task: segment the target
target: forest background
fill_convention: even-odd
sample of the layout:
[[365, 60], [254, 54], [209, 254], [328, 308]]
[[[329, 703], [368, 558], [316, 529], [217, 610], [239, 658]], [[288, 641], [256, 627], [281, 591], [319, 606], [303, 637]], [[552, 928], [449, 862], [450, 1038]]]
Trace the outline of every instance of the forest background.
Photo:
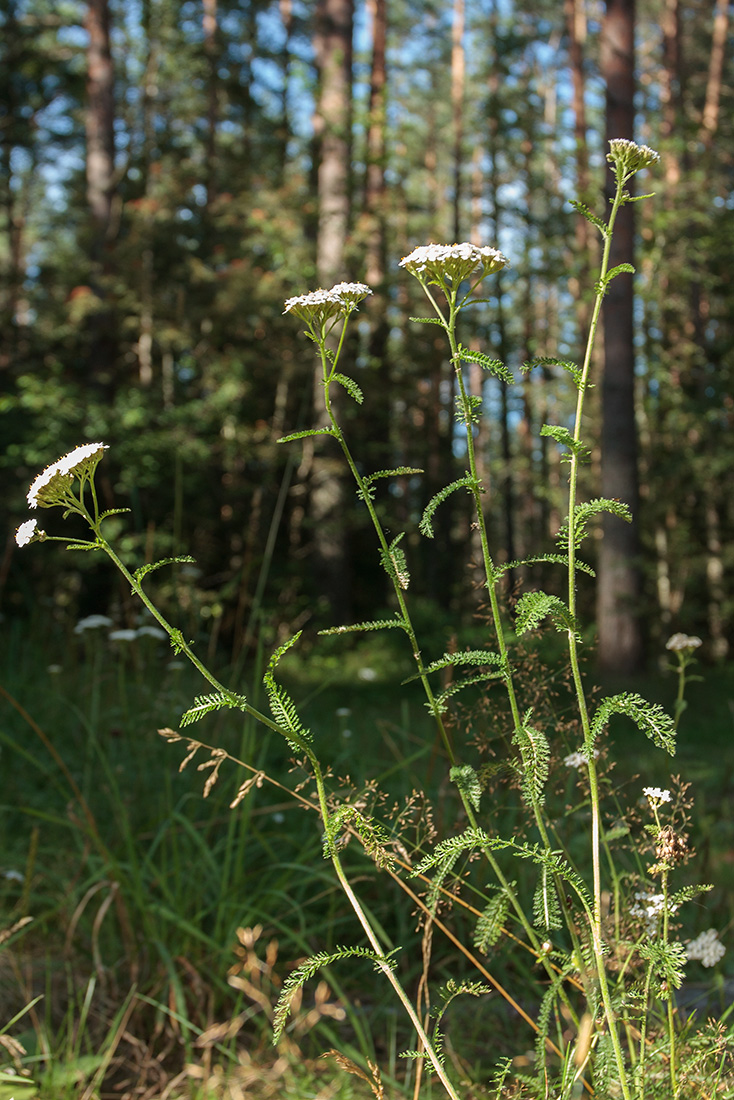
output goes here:
[[[283, 300], [342, 278], [364, 280], [375, 289], [349, 348], [366, 404], [343, 411], [354, 450], [365, 468], [421, 467], [425, 477], [403, 477], [379, 502], [396, 531], [405, 528], [415, 587], [434, 610], [470, 615], [476, 610], [467, 507], [457, 493], [444, 506], [445, 534], [429, 545], [416, 534], [421, 509], [439, 487], [462, 475], [464, 460], [454, 432], [452, 373], [437, 330], [406, 320], [425, 310], [396, 264], [415, 244], [467, 239], [500, 247], [512, 260], [489, 307], [478, 307], [464, 342], [503, 359], [519, 379], [513, 389], [468, 367], [468, 382], [490, 413], [479, 442], [488, 514], [509, 561], [548, 544], [557, 530], [563, 472], [556, 443], [538, 437], [541, 423], [567, 423], [572, 403], [560, 369], [549, 364], [520, 378], [520, 364], [540, 355], [577, 360], [586, 332], [597, 235], [567, 202], [574, 195], [603, 213], [614, 59], [637, 36], [625, 108], [635, 138], [661, 151], [662, 165], [646, 182], [658, 197], [636, 207], [636, 299], [630, 332], [607, 311], [607, 329], [627, 340], [629, 407], [611, 424], [611, 464], [639, 523], [615, 564], [600, 561], [601, 585], [626, 561], [637, 574], [599, 617], [604, 657], [604, 617], [622, 611], [637, 637], [607, 642], [606, 663], [622, 667], [678, 627], [702, 634], [709, 657], [725, 657], [732, 639], [732, 290], [729, 278], [734, 226], [730, 5], [722, 0], [565, 1], [456, 0], [451, 4], [231, 2], [3, 0], [1, 73], [0, 390], [5, 544], [0, 572], [3, 614], [69, 622], [89, 612], [109, 612], [126, 626], [128, 595], [92, 556], [17, 553], [12, 532], [26, 514], [24, 490], [39, 469], [81, 441], [109, 442], [103, 502], [132, 508], [118, 523], [123, 546], [136, 563], [164, 553], [193, 553], [198, 566], [183, 577], [195, 620], [238, 653], [264, 628], [268, 638], [369, 612], [386, 604], [385, 575], [363, 532], [358, 500], [342, 486], [328, 446], [277, 447], [280, 434], [313, 425], [314, 363]], [[586, 496], [599, 495], [604, 474], [596, 447], [587, 468]], [[595, 439], [602, 438], [602, 388], [595, 391]]]

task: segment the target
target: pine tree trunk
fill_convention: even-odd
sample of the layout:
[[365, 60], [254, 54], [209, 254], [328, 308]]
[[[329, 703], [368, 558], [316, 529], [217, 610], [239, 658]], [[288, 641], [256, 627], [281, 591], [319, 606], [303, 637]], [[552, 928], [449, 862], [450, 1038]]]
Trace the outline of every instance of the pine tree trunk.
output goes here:
[[[319, 0], [316, 12], [314, 47], [319, 78], [318, 100], [314, 123], [318, 162], [317, 192], [318, 196], [317, 270], [319, 284], [327, 288], [345, 277], [344, 251], [349, 222], [353, 5], [352, 0]], [[331, 619], [343, 621], [349, 618], [351, 601], [348, 538], [345, 522], [348, 498], [340, 455], [327, 445], [321, 445], [316, 451], [311, 469], [309, 518], [312, 526], [314, 578], [318, 597], [328, 607]], [[326, 422], [320, 363], [314, 375], [315, 424], [322, 425]], [[337, 418], [343, 410], [343, 396], [336, 386], [331, 394]]]
[[[635, 418], [633, 319], [633, 276], [624, 273], [612, 281], [604, 305], [604, 368], [602, 386], [602, 496], [627, 502], [634, 516], [631, 525], [613, 516], [605, 517], [598, 567], [597, 609], [600, 665], [607, 672], [627, 673], [639, 670], [643, 657], [642, 636], [639, 615], [641, 588], [637, 516], [639, 493], [637, 461], [637, 434]], [[602, 37], [602, 69], [607, 91], [607, 138], [633, 138], [634, 121], [634, 50], [635, 0], [607, 0]], [[619, 211], [610, 258], [610, 267], [634, 259], [634, 204], [628, 204]]]
[[116, 347], [114, 316], [108, 300], [109, 278], [112, 272], [111, 242], [115, 185], [115, 155], [114, 124], [115, 120], [114, 71], [111, 50], [111, 26], [108, 0], [88, 0], [84, 26], [88, 36], [85, 121], [86, 139], [86, 171], [87, 199], [91, 223], [90, 257], [92, 262], [92, 288], [99, 300], [99, 306], [90, 316], [90, 365], [94, 382], [108, 392], [112, 385]]

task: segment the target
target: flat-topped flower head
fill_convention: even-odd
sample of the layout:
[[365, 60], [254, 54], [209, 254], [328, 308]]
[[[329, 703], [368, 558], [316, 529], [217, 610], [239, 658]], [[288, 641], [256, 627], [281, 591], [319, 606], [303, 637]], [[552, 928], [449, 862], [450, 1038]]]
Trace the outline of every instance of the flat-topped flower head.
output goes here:
[[28, 504], [31, 508], [63, 505], [67, 504], [67, 493], [75, 477], [90, 477], [108, 446], [99, 442], [79, 446], [49, 466], [35, 478], [27, 495]]
[[37, 528], [37, 520], [34, 518], [26, 521], [19, 526], [16, 532], [15, 539], [18, 546], [22, 547], [37, 539], [42, 540], [45, 536], [45, 532]]
[[328, 290], [321, 288], [306, 294], [286, 299], [284, 313], [291, 312], [309, 324], [320, 325], [332, 319], [336, 320], [349, 315], [359, 303], [373, 292], [365, 284], [341, 282]]
[[702, 640], [697, 636], [690, 636], [684, 633], [676, 633], [670, 637], [666, 643], [666, 649], [673, 651], [683, 651], [696, 649], [702, 645]]
[[685, 946], [685, 953], [688, 960], [699, 960], [705, 968], [712, 967], [723, 957], [726, 952], [724, 945], [718, 940], [718, 932], [714, 929], [708, 929]]
[[412, 252], [401, 260], [399, 266], [403, 267], [422, 282], [443, 287], [448, 279], [454, 289], [463, 281], [469, 279], [477, 270], [482, 269], [480, 281], [488, 275], [500, 270], [510, 262], [499, 250], [489, 246], [476, 246], [466, 242], [449, 245], [431, 244], [415, 248]]
[[658, 805], [664, 802], [671, 802], [672, 798], [670, 791], [656, 787], [643, 787], [643, 793], [651, 803]]
[[607, 155], [607, 160], [622, 175], [627, 177], [642, 169], [652, 166], [660, 160], [660, 154], [646, 145], [639, 145], [632, 141], [620, 138], [610, 140], [610, 151]]

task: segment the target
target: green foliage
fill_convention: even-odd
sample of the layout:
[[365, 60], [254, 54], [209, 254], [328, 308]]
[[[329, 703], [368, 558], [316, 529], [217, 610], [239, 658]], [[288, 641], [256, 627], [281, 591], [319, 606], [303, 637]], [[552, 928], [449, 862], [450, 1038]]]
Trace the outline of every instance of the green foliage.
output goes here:
[[361, 405], [365, 399], [362, 391], [356, 382], [352, 379], [340, 373], [336, 372], [331, 377], [332, 380], [338, 382], [349, 394], [357, 404]]
[[455, 359], [461, 363], [475, 363], [494, 376], [509, 384], [514, 384], [514, 377], [509, 369], [498, 359], [490, 357], [480, 352], [469, 349], [459, 344]]
[[498, 889], [484, 908], [477, 920], [473, 937], [473, 944], [479, 950], [486, 954], [499, 941], [507, 921], [510, 907], [510, 899], [504, 890]]
[[402, 532], [390, 543], [387, 551], [381, 550], [380, 554], [383, 566], [388, 576], [404, 591], [409, 587], [410, 577], [407, 566], [407, 561], [404, 550], [398, 545], [406, 533]]
[[482, 790], [482, 786], [477, 772], [469, 765], [453, 766], [449, 773], [450, 780], [456, 784], [459, 789], [466, 797], [473, 806], [475, 811], [479, 813]]
[[198, 721], [211, 712], [225, 708], [243, 709], [247, 703], [245, 697], [229, 692], [218, 692], [207, 695], [197, 696], [192, 707], [183, 714], [180, 720], [180, 726], [185, 727]]
[[[155, 562], [146, 564], [135, 570], [133, 574], [134, 579], [139, 583], [149, 574], [165, 566], [173, 564], [191, 564], [195, 563], [195, 559], [187, 555], [160, 559]], [[101, 521], [104, 516], [100, 517]]]
[[272, 716], [284, 732], [289, 745], [296, 751], [302, 751], [305, 743], [311, 741], [311, 733], [302, 724], [295, 704], [285, 689], [275, 681], [275, 671], [280, 661], [287, 651], [298, 642], [302, 632], [298, 632], [275, 651], [271, 657], [263, 680]]
[[522, 792], [527, 805], [532, 808], [543, 804], [545, 796], [544, 792], [549, 773], [551, 756], [548, 740], [542, 732], [528, 725], [533, 711], [528, 711], [524, 717], [522, 724], [514, 733], [512, 743], [518, 746], [522, 762], [521, 775]]
[[674, 721], [659, 704], [649, 703], [636, 693], [623, 692], [617, 695], [604, 698], [600, 703], [591, 722], [591, 741], [588, 747], [592, 748], [595, 741], [604, 730], [613, 714], [623, 715], [631, 719], [637, 726], [658, 748], [662, 748], [672, 756], [676, 752], [675, 736], [676, 732]]
[[[558, 444], [567, 447], [570, 454], [581, 460], [587, 459], [588, 454], [588, 448], [580, 439], [576, 440], [568, 429], [564, 427], [556, 425], [544, 424], [540, 430], [540, 435], [554, 439]], [[569, 456], [564, 454], [562, 457], [568, 461]]]
[[[618, 500], [612, 500], [604, 498], [596, 498], [590, 501], [577, 504], [574, 510], [574, 544], [577, 550], [588, 533], [588, 523], [592, 517], [601, 513], [607, 513], [612, 514], [628, 522], [632, 522], [632, 516], [628, 505]], [[558, 545], [568, 545], [568, 518], [560, 527], [557, 537]]]
[[576, 627], [567, 604], [558, 597], [541, 591], [532, 591], [524, 594], [518, 602], [516, 608], [516, 628], [519, 635], [531, 630], [537, 628], [546, 617], [550, 618], [556, 629], [560, 631], [575, 631]]
[[452, 493], [461, 488], [467, 488], [472, 492], [480, 488], [479, 483], [467, 473], [465, 476], [446, 486], [433, 496], [425, 508], [419, 525], [419, 529], [423, 535], [430, 538], [434, 536], [432, 520], [437, 509]]
[[293, 995], [312, 977], [322, 969], [336, 962], [352, 958], [366, 958], [371, 960], [380, 968], [393, 968], [395, 964], [390, 956], [380, 956], [361, 946], [346, 947], [341, 945], [332, 952], [322, 952], [312, 955], [302, 964], [290, 973], [283, 985], [283, 989], [276, 1005], [273, 1020], [273, 1046], [279, 1042], [285, 1028], [290, 1012]]
[[399, 617], [391, 619], [376, 620], [322, 629], [318, 632], [320, 636], [336, 635], [350, 633], [376, 631], [384, 629], [400, 628], [405, 630], [405, 622]]

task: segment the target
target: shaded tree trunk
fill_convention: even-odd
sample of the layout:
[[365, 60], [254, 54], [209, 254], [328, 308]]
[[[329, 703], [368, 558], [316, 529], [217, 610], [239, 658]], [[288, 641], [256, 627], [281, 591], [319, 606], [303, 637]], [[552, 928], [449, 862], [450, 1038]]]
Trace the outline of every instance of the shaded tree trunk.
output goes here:
[[[344, 251], [349, 222], [353, 6], [352, 0], [319, 0], [316, 12], [314, 47], [319, 80], [318, 98], [314, 127], [317, 144], [318, 172], [317, 180], [318, 218], [316, 267], [319, 284], [327, 288], [344, 278]], [[348, 534], [345, 521], [348, 497], [343, 474], [341, 456], [322, 444], [313, 456], [310, 484], [310, 521], [312, 526], [314, 577], [319, 599], [328, 606], [332, 619], [343, 621], [349, 617], [351, 603]], [[317, 364], [314, 380], [315, 423], [322, 426], [326, 421], [323, 399], [321, 365]], [[337, 418], [343, 410], [343, 396], [337, 387], [332, 395]]]
[[92, 230], [90, 249], [92, 265], [92, 288], [100, 302], [90, 318], [90, 365], [94, 382], [109, 391], [113, 379], [116, 348], [114, 314], [108, 300], [108, 284], [112, 269], [111, 244], [115, 182], [115, 156], [114, 123], [115, 119], [114, 70], [111, 51], [111, 24], [108, 0], [89, 0], [85, 18], [85, 27], [88, 37], [85, 123], [86, 139], [86, 172], [87, 198]]
[[[600, 665], [606, 671], [626, 674], [640, 669], [643, 656], [642, 636], [639, 615], [641, 588], [637, 515], [639, 494], [634, 389], [633, 277], [625, 273], [612, 281], [604, 305], [604, 367], [602, 385], [602, 449], [601, 468], [603, 497], [623, 500], [632, 509], [633, 521], [630, 525], [614, 516], [606, 516], [599, 556], [599, 578], [597, 596]], [[606, 139], [634, 137], [634, 50], [635, 0], [607, 0], [602, 37], [602, 70], [606, 85]], [[627, 204], [620, 210], [610, 257], [610, 267], [634, 259], [634, 204]]]

